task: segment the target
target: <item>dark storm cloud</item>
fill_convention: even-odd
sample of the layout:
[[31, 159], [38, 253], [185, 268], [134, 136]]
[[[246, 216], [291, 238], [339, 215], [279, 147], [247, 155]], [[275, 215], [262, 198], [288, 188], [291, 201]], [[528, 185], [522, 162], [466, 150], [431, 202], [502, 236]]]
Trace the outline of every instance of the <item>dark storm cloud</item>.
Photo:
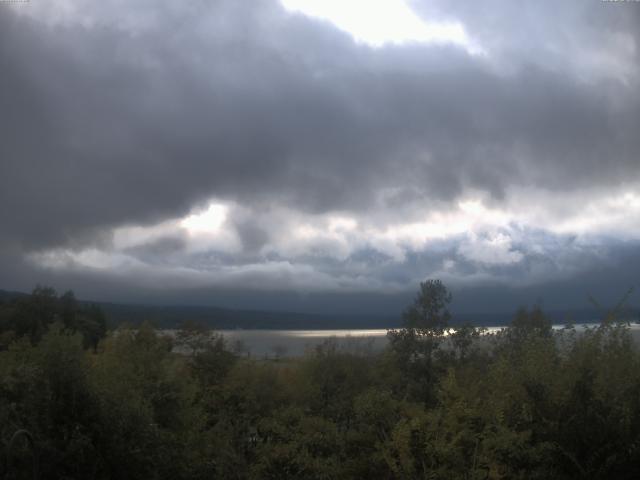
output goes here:
[[[323, 239], [300, 251], [272, 248], [302, 218], [337, 212], [351, 214], [371, 227], [414, 221], [430, 211], [454, 206], [471, 191], [491, 206], [530, 209], [522, 192], [537, 188], [536, 206], [545, 209], [549, 217], [579, 210], [586, 197], [604, 195], [640, 181], [640, 71], [640, 7], [602, 2], [411, 2], [426, 19], [458, 20], [486, 54], [473, 55], [460, 46], [419, 43], [372, 48], [358, 43], [329, 24], [286, 13], [276, 1], [242, 2], [224, 1], [184, 4], [165, 2], [77, 4], [77, 12], [53, 21], [47, 10], [33, 15], [0, 2], [0, 254], [4, 268], [0, 281], [21, 286], [29, 279], [67, 281], [85, 288], [87, 296], [102, 291], [126, 298], [135, 286], [156, 284], [144, 298], [188, 298], [180, 282], [190, 285], [193, 302], [225, 297], [201, 286], [208, 281], [235, 297], [239, 285], [260, 285], [284, 292], [302, 274], [315, 289], [405, 290], [431, 274], [458, 279], [462, 285], [517, 283], [527, 293], [531, 282], [582, 275], [572, 288], [588, 287], [596, 269], [615, 264], [625, 272], [629, 266], [614, 259], [635, 257], [638, 247], [610, 242], [589, 246], [546, 231], [509, 229], [509, 246], [488, 254], [485, 239], [465, 236], [406, 249], [402, 260], [370, 245], [348, 246], [346, 254], [336, 254], [336, 241]], [[117, 252], [135, 260], [138, 269], [128, 278], [118, 269], [81, 268], [67, 273], [40, 270], [20, 255], [60, 247], [66, 253], [88, 247], [114, 252], [112, 229], [125, 225], [148, 225], [183, 216], [212, 198], [235, 205], [223, 225], [237, 236], [241, 251], [189, 250], [185, 231], [171, 233]], [[272, 305], [257, 286], [250, 303]], [[287, 292], [273, 296], [297, 304]], [[326, 298], [309, 303], [321, 307]]]
[[186, 239], [181, 236], [166, 236], [144, 244], [124, 249], [123, 252], [141, 260], [151, 263], [156, 263], [157, 259], [165, 259], [170, 256], [177, 253], [183, 252], [187, 244]]
[[271, 231], [279, 228], [274, 224], [274, 219], [270, 217], [270, 213], [269, 209], [264, 209], [256, 208], [251, 211], [236, 209], [232, 212], [228, 221], [239, 237], [244, 252], [250, 254], [255, 254], [264, 246], [268, 243], [271, 237]]
[[[185, 214], [195, 202], [213, 196], [245, 203], [291, 203], [303, 211], [320, 212], [334, 209], [363, 210], [375, 205], [379, 189], [394, 188], [436, 202], [454, 200], [472, 187], [486, 192], [499, 201], [509, 186], [535, 184], [551, 190], [568, 190], [637, 179], [638, 89], [593, 76], [583, 83], [570, 72], [549, 70], [536, 61], [506, 73], [481, 57], [471, 57], [459, 47], [417, 45], [376, 49], [355, 45], [344, 33], [302, 17], [286, 15], [275, 3], [262, 2], [249, 8], [228, 1], [188, 8], [158, 7], [153, 21], [132, 32], [114, 20], [92, 26], [71, 22], [51, 26], [3, 7], [0, 50], [3, 142], [1, 188], [4, 234], [30, 248], [81, 241], [103, 228], [129, 222], [147, 222]], [[495, 19], [460, 9], [472, 35], [479, 31], [481, 42]], [[635, 25], [621, 9], [601, 19], [628, 33]], [[592, 32], [592, 25], [576, 15], [570, 17], [577, 39]], [[504, 33], [501, 45], [517, 34], [514, 28]], [[542, 28], [555, 20], [540, 18]], [[563, 7], [565, 13], [586, 9]]]

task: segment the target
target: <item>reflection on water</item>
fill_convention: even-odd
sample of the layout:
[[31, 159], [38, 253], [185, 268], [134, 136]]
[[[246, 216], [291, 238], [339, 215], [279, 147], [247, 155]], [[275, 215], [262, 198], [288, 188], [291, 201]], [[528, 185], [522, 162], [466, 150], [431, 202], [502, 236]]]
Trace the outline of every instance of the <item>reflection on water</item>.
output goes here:
[[[387, 329], [366, 329], [360, 330], [339, 329], [335, 330], [220, 330], [230, 348], [236, 348], [240, 353], [258, 357], [273, 357], [298, 356], [332, 338], [336, 341], [337, 345], [350, 351], [381, 351], [387, 344]], [[634, 338], [640, 341], [640, 324], [631, 324], [630, 328]], [[597, 326], [596, 323], [575, 325], [576, 331]], [[505, 327], [500, 326], [486, 327], [486, 333], [494, 333]], [[554, 329], [564, 329], [565, 325], [554, 325]], [[166, 334], [173, 335], [175, 331], [165, 330]]]
[[386, 336], [387, 330], [385, 329], [374, 329], [372, 330], [289, 330], [281, 331], [284, 335], [288, 336], [310, 338], [320, 337], [324, 338], [335, 337], [375, 337]]
[[339, 346], [349, 347], [349, 350], [366, 348], [375, 351], [382, 350], [387, 342], [386, 336], [387, 330], [382, 329], [378, 330], [222, 330], [221, 332], [231, 347], [241, 342], [244, 351], [254, 356], [264, 357], [283, 356], [298, 356], [331, 338], [335, 338]]

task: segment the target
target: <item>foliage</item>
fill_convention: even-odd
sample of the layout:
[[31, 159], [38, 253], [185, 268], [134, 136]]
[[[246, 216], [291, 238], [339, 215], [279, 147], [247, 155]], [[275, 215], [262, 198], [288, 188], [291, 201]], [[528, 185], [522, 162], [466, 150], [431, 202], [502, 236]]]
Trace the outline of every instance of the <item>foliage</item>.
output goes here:
[[584, 330], [571, 327], [555, 332], [540, 307], [518, 310], [511, 326], [492, 336], [468, 324], [451, 329], [446, 308], [452, 297], [440, 282], [424, 282], [414, 304], [406, 311], [404, 328], [390, 334], [390, 346], [380, 354], [367, 348], [347, 349], [331, 340], [299, 358], [281, 358], [277, 361], [261, 360], [234, 353], [222, 336], [191, 322], [173, 336], [161, 335], [148, 324], [112, 331], [96, 344], [89, 340], [83, 319], [88, 310], [69, 294], [58, 297], [49, 289], [37, 288], [32, 297], [0, 306], [0, 320], [6, 334], [0, 356], [0, 478], [31, 478], [36, 466], [42, 479], [208, 479], [431, 479], [632, 479], [640, 475], [640, 354], [627, 326], [607, 316], [601, 325]]
[[85, 347], [96, 348], [100, 339], [106, 335], [106, 319], [101, 309], [94, 304], [82, 304], [77, 301], [73, 292], [69, 291], [58, 297], [54, 289], [50, 287], [37, 286], [30, 295], [15, 298], [5, 302], [0, 302], [0, 350], [5, 349], [15, 338], [27, 338], [32, 343], [37, 343], [54, 323], [58, 322], [70, 333], [80, 333]]

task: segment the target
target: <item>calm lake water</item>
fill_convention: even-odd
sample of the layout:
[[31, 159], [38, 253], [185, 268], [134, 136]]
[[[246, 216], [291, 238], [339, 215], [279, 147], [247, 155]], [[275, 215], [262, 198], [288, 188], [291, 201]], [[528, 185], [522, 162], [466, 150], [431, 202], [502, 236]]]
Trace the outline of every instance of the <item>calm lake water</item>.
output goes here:
[[[231, 347], [239, 341], [243, 345], [243, 353], [258, 357], [297, 356], [304, 354], [307, 349], [311, 349], [334, 337], [339, 347], [344, 348], [350, 351], [370, 349], [374, 351], [381, 351], [387, 344], [387, 329], [355, 330], [348, 330], [343, 330], [220, 330]], [[630, 329], [634, 338], [640, 342], [640, 324], [631, 324]], [[583, 324], [575, 326], [577, 331], [588, 326], [593, 326], [597, 324]], [[495, 332], [504, 327], [488, 327], [488, 332]], [[554, 325], [554, 329], [562, 329], [565, 325]]]

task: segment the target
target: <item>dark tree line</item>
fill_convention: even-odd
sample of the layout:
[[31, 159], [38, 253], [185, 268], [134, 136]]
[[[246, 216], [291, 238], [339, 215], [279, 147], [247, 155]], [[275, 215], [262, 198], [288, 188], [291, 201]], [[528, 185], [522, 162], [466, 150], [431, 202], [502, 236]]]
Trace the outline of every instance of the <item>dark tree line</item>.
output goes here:
[[447, 306], [452, 297], [441, 282], [431, 280], [422, 284], [414, 303], [404, 312], [405, 327], [389, 332], [389, 347], [379, 354], [366, 348], [349, 349], [331, 340], [298, 358], [267, 361], [236, 355], [220, 335], [188, 322], [176, 337], [161, 336], [147, 323], [138, 328], [120, 327], [95, 344], [87, 322], [91, 315], [70, 296], [59, 297], [46, 289], [36, 289], [32, 298], [2, 305], [3, 349], [0, 353], [0, 478], [33, 478], [35, 466], [42, 479], [432, 479], [632, 479], [640, 475], [640, 355], [627, 327], [609, 314], [603, 324], [583, 332], [570, 328], [555, 332], [541, 308], [518, 310], [511, 326], [491, 336], [470, 325], [450, 329]]
[[83, 339], [84, 346], [96, 349], [100, 340], [105, 337], [107, 329], [106, 318], [98, 305], [79, 303], [72, 291], [68, 291], [59, 296], [53, 288], [49, 287], [37, 286], [30, 295], [12, 298], [0, 303], [0, 349], [5, 349], [16, 339], [28, 339], [33, 344], [37, 344], [53, 324], [59, 323], [67, 333], [79, 333]]

